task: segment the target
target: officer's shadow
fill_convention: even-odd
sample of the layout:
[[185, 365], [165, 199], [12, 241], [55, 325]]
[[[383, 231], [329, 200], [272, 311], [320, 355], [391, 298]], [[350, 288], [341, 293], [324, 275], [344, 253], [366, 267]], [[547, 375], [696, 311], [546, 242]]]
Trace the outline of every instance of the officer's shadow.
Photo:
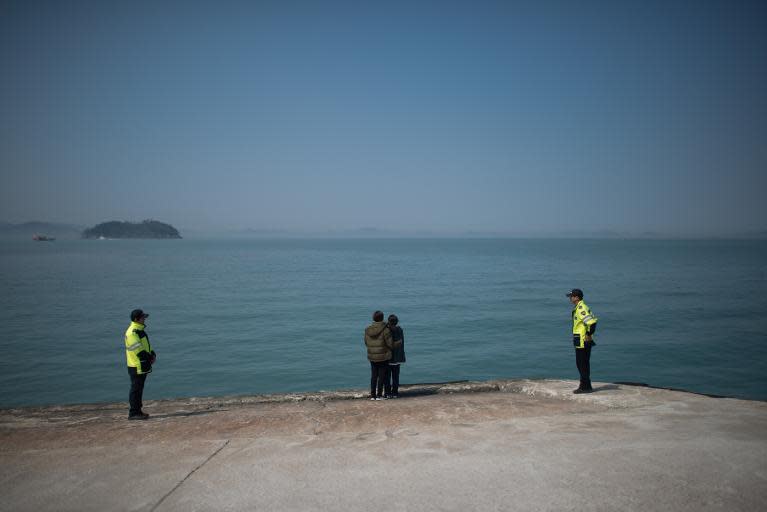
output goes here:
[[591, 392], [598, 392], [602, 391], [617, 390], [621, 387], [615, 384], [606, 384], [604, 385], [600, 385], [593, 387], [593, 391]]
[[181, 411], [170, 413], [152, 414], [150, 419], [157, 419], [179, 417], [187, 417], [198, 416], [217, 413], [226, 411], [229, 409], [214, 409], [216, 410], [194, 411]]

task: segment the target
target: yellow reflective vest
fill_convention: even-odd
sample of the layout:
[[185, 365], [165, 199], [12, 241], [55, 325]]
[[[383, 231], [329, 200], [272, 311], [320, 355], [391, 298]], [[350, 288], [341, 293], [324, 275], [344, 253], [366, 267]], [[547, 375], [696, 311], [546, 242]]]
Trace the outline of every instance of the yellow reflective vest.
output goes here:
[[152, 352], [148, 336], [144, 331], [145, 327], [142, 323], [132, 322], [125, 333], [125, 345], [127, 362], [127, 366], [135, 368], [137, 374], [151, 373], [151, 360]]
[[580, 300], [573, 309], [572, 313], [573, 327], [572, 331], [573, 335], [573, 343], [575, 347], [581, 349], [585, 348], [584, 341], [585, 336], [589, 333], [591, 327], [597, 323], [598, 319], [591, 311], [587, 304], [582, 300]]

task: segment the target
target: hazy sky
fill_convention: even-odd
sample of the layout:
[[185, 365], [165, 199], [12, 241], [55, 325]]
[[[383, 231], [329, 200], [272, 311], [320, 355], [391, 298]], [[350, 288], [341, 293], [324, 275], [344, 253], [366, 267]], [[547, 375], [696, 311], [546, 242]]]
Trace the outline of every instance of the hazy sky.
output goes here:
[[36, 219], [87, 224], [111, 220], [159, 219], [180, 227], [339, 230], [370, 227], [447, 232], [471, 230], [529, 234], [600, 230], [708, 234], [767, 229], [767, 1], [682, 2], [466, 1], [319, 1], [47, 2], [2, 0], [0, 10], [0, 221], [18, 222]]

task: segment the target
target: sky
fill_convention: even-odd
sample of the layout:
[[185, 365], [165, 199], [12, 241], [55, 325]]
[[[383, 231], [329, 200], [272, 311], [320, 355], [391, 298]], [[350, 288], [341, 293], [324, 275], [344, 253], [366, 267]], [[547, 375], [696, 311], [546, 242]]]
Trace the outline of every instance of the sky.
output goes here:
[[0, 0], [0, 222], [42, 220], [89, 225], [110, 220], [159, 219], [182, 229], [332, 232], [373, 228], [407, 233], [542, 235], [566, 235], [607, 231], [707, 236], [767, 230], [767, 1], [576, 1], [272, 1], [148, 2]]

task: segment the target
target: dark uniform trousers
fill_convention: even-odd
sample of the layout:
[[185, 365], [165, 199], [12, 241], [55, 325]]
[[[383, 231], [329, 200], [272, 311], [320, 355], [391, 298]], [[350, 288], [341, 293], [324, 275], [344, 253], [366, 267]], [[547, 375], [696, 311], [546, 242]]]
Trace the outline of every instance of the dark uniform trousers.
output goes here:
[[147, 373], [137, 374], [137, 369], [134, 367], [128, 367], [128, 372], [130, 376], [131, 384], [129, 395], [129, 401], [130, 407], [129, 416], [138, 415], [142, 413], [142, 408], [143, 404], [142, 400], [145, 381], [148, 374]]
[[584, 349], [577, 348], [575, 349], [576, 357], [576, 363], [580, 376], [580, 387], [578, 388], [588, 390], [592, 389], [590, 377], [590, 364], [591, 342], [584, 342]]

